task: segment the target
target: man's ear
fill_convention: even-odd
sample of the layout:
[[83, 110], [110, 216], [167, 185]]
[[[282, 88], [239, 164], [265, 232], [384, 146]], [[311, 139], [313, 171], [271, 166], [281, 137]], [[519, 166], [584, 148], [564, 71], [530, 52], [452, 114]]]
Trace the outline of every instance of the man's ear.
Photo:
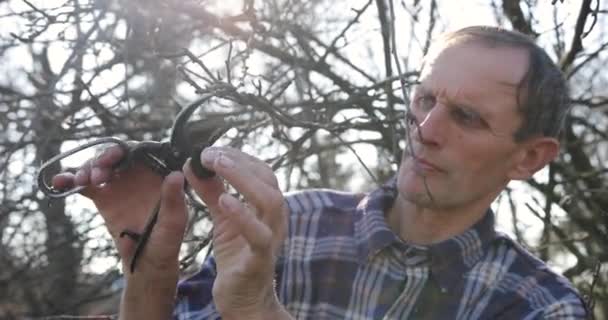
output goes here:
[[557, 139], [549, 137], [537, 137], [521, 143], [520, 150], [516, 156], [515, 161], [509, 174], [509, 178], [512, 180], [525, 180], [529, 178], [551, 161], [559, 154], [560, 144]]

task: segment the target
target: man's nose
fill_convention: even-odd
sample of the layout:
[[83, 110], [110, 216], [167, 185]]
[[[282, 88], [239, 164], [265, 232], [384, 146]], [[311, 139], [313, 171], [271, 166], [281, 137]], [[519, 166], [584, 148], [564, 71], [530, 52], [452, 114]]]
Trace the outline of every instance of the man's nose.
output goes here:
[[417, 137], [422, 144], [432, 146], [439, 146], [445, 143], [447, 126], [449, 125], [447, 115], [447, 108], [438, 103], [426, 113], [422, 115], [422, 120], [418, 125], [419, 130]]

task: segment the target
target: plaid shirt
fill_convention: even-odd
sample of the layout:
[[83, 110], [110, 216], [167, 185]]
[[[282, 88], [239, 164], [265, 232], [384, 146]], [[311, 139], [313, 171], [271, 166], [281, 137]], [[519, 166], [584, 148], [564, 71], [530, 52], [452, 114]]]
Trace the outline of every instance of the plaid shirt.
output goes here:
[[[485, 217], [463, 234], [433, 245], [423, 246], [408, 244], [391, 231], [383, 216], [397, 195], [394, 180], [366, 196], [326, 190], [317, 190], [294, 193], [286, 197], [290, 211], [288, 235], [278, 260], [276, 276], [278, 297], [290, 314], [300, 319], [586, 319], [585, 305], [577, 292], [565, 278], [552, 272], [547, 266], [505, 235], [494, 231], [494, 214], [489, 210]], [[204, 264], [199, 273], [179, 284], [174, 319], [220, 319], [213, 303], [211, 293], [216, 270], [212, 256]]]

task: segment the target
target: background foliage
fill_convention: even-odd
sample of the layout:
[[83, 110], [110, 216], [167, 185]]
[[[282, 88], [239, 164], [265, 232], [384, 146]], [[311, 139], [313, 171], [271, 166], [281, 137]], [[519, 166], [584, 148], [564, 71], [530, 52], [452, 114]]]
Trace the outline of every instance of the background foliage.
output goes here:
[[[128, 139], [165, 139], [173, 118], [180, 108], [207, 92], [218, 97], [199, 113], [200, 123], [218, 113], [236, 125], [219, 143], [233, 145], [267, 160], [278, 172], [284, 190], [325, 187], [367, 190], [395, 173], [403, 146], [403, 113], [407, 102], [400, 90], [400, 78], [407, 89], [415, 82], [420, 59], [434, 36], [458, 26], [481, 22], [513, 28], [531, 35], [557, 60], [571, 82], [573, 107], [564, 136], [564, 151], [558, 161], [526, 183], [512, 184], [496, 204], [499, 219], [510, 232], [539, 256], [564, 272], [588, 298], [598, 318], [608, 317], [608, 147], [608, 78], [602, 70], [608, 61], [607, 8], [598, 0], [562, 1], [502, 0], [456, 5], [451, 1], [394, 1], [395, 24], [391, 18], [391, 0], [334, 1], [258, 0], [189, 1], [167, 0], [70, 0], [56, 1], [0, 0], [0, 147], [0, 318], [47, 318], [64, 314], [83, 315], [115, 312], [120, 275], [115, 252], [101, 220], [89, 203], [76, 196], [50, 202], [34, 186], [38, 165], [60, 151], [96, 137], [112, 135]], [[191, 272], [208, 227], [203, 214], [194, 212], [184, 252], [184, 273]], [[391, 29], [396, 30], [401, 77], [392, 56]]]

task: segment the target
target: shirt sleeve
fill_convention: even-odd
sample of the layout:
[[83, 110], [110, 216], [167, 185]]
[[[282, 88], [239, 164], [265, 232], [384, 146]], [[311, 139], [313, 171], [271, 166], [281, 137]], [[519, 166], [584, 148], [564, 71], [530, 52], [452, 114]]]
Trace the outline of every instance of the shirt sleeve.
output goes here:
[[178, 284], [176, 297], [176, 301], [173, 313], [173, 319], [177, 320], [220, 319], [221, 318], [213, 303], [212, 292], [213, 284], [216, 277], [216, 265], [214, 257], [210, 255], [204, 263], [199, 271], [191, 277], [181, 281]]

